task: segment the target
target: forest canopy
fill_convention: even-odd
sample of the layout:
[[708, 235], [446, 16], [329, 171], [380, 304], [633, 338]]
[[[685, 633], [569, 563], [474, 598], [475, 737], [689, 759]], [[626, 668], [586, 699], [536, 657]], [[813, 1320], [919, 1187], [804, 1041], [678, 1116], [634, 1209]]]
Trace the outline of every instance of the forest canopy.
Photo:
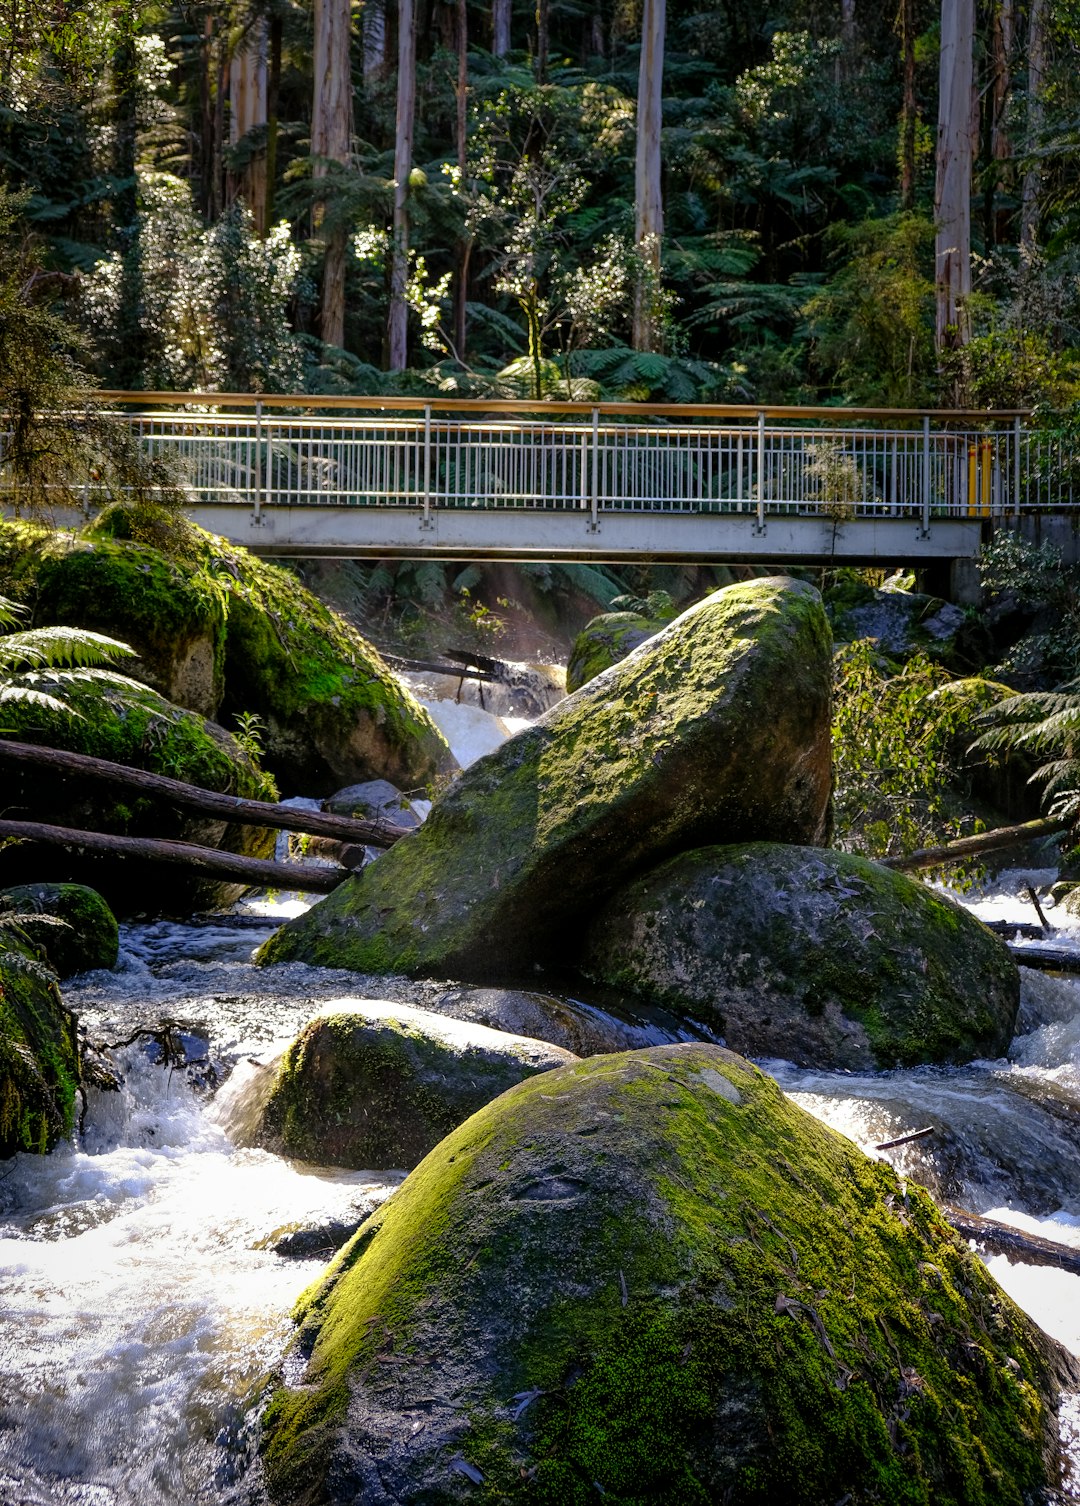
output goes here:
[[843, 0], [529, 0], [236, 0], [236, 4], [123, 0], [11, 0], [0, 18], [0, 183], [18, 234], [7, 236], [6, 307], [48, 305], [80, 338], [79, 359], [94, 381], [108, 387], [925, 405], [1069, 406], [1080, 392], [1080, 0], [899, 0], [898, 6]]

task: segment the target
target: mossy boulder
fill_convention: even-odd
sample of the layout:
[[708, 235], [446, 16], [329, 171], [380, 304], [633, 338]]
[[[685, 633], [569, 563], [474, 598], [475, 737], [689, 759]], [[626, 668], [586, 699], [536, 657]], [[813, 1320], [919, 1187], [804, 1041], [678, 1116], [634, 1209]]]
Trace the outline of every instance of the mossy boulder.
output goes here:
[[421, 818], [408, 798], [387, 780], [369, 780], [337, 791], [322, 802], [322, 809], [332, 814], [358, 819], [387, 822], [399, 826], [413, 828], [421, 824]]
[[63, 1005], [55, 976], [29, 938], [9, 921], [0, 928], [0, 1160], [21, 1151], [44, 1153], [73, 1132], [75, 1090], [79, 1079], [79, 1049], [74, 1015]]
[[734, 1506], [815, 1506], [843, 1500], [910, 1506], [1014, 1506], [1049, 1498], [1061, 1475], [1055, 1413], [1060, 1388], [1077, 1374], [1076, 1363], [1009, 1300], [923, 1192], [788, 1101], [770, 1078], [719, 1046], [685, 1045], [593, 1058], [518, 1085], [453, 1131], [366, 1222], [297, 1306], [306, 1369], [293, 1386], [278, 1384], [264, 1419], [263, 1455], [271, 1498], [280, 1506], [421, 1500], [429, 1506], [481, 1501], [570, 1506], [603, 1499], [624, 1506], [673, 1506], [724, 1501]]
[[[121, 639], [135, 649], [140, 659], [124, 670], [177, 704], [211, 718], [216, 716], [224, 691], [224, 659], [227, 601], [224, 585], [202, 560], [166, 555], [150, 545], [130, 537], [114, 537], [111, 531], [126, 514], [112, 509], [103, 519], [79, 535], [57, 531], [12, 533], [13, 525], [1, 525], [9, 535], [7, 551], [0, 550], [0, 581], [5, 589], [31, 606], [35, 626], [67, 625], [93, 630]], [[12, 546], [20, 536], [27, 546], [18, 551]]]
[[430, 718], [359, 633], [320, 602], [288, 569], [261, 560], [181, 519], [154, 519], [114, 505], [78, 535], [21, 524], [0, 524], [0, 590], [31, 606], [35, 625], [67, 624], [102, 631], [129, 643], [141, 656], [130, 672], [182, 707], [227, 720], [252, 712], [263, 720], [264, 760], [287, 794], [327, 795], [346, 783], [382, 776], [405, 788], [417, 788], [456, 766], [444, 738]]
[[569, 694], [576, 691], [604, 670], [623, 659], [660, 630], [665, 623], [633, 611], [604, 613], [588, 622], [574, 642], [566, 672], [566, 689]]
[[118, 926], [114, 915], [100, 894], [84, 885], [65, 883], [33, 883], [13, 886], [0, 891], [0, 913], [19, 914], [21, 929], [42, 952], [49, 966], [60, 978], [91, 969], [113, 969], [116, 965], [119, 949]]
[[[148, 687], [94, 677], [63, 686], [61, 694], [76, 714], [68, 715], [17, 700], [5, 703], [5, 723], [17, 740], [70, 750], [180, 779], [207, 789], [252, 798], [273, 798], [273, 784], [232, 736], [214, 723], [174, 706]], [[166, 800], [128, 792], [117, 795], [104, 786], [73, 780], [64, 781], [27, 767], [10, 770], [4, 800], [10, 816], [76, 829], [185, 841], [261, 858], [273, 855], [274, 832], [180, 812]], [[0, 884], [18, 883], [37, 875], [61, 882], [85, 884], [99, 891], [115, 913], [180, 913], [225, 902], [242, 892], [244, 887], [196, 878], [182, 869], [136, 859], [87, 854], [71, 849], [20, 843], [0, 848]]]
[[287, 570], [236, 549], [229, 556], [234, 577], [229, 588], [229, 615], [225, 665], [225, 712], [255, 712], [263, 721], [264, 758], [285, 793], [324, 797], [349, 784], [380, 777], [410, 792], [427, 786], [437, 775], [452, 772], [458, 766], [441, 732], [410, 692], [387, 667], [375, 649], [343, 619], [324, 606]]
[[263, 962], [297, 959], [369, 973], [399, 972], [505, 982], [509, 973], [565, 960], [577, 918], [623, 882], [673, 852], [721, 840], [770, 839], [821, 842], [826, 836], [831, 778], [830, 730], [831, 640], [817, 590], [791, 579], [767, 578], [726, 588], [698, 603], [630, 657], [608, 670], [468, 770], [435, 804], [424, 825], [298, 920], [276, 933], [259, 954]]
[[979, 668], [987, 663], [991, 650], [991, 639], [987, 627], [955, 604], [887, 582], [881, 590], [845, 583], [826, 594], [826, 602], [836, 639], [843, 642], [864, 638], [874, 639], [884, 653], [901, 660], [921, 653], [950, 667], [954, 672]]
[[541, 1042], [383, 1000], [334, 1000], [326, 1003], [281, 1056], [254, 1140], [279, 1153], [322, 1164], [373, 1169], [412, 1168], [451, 1130], [508, 1088], [527, 1077], [577, 1060], [572, 1053]]
[[734, 1050], [757, 1057], [782, 1057], [802, 1065], [859, 1070], [1000, 1056], [1012, 1038], [1020, 995], [1019, 973], [1003, 942], [966, 911], [907, 876], [850, 854], [801, 846], [755, 844], [709, 848], [679, 855], [616, 895], [590, 928], [583, 967], [595, 979], [635, 992], [709, 1026]]

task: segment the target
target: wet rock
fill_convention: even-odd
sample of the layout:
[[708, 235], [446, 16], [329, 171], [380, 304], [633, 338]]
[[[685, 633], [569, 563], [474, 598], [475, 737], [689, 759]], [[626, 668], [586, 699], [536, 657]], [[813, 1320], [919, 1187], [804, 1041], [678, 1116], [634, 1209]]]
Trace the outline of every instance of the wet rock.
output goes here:
[[74, 1016], [62, 1003], [55, 975], [36, 946], [10, 921], [0, 928], [0, 1160], [22, 1151], [44, 1153], [72, 1133], [75, 1090], [79, 1077], [79, 1054]]
[[372, 1169], [412, 1167], [457, 1124], [524, 1077], [548, 1071], [577, 1058], [556, 1046], [381, 1000], [337, 1000], [326, 1003], [282, 1056], [252, 1139], [274, 1151], [317, 1163]]
[[486, 982], [565, 960], [578, 916], [631, 876], [671, 852], [715, 840], [762, 839], [821, 841], [826, 837], [831, 776], [830, 728], [831, 643], [818, 593], [806, 583], [772, 577], [727, 588], [697, 604], [643, 647], [467, 770], [436, 803], [423, 827], [272, 938], [259, 954], [261, 962], [300, 960], [372, 973], [399, 972]]
[[0, 891], [0, 913], [19, 914], [21, 929], [42, 952], [50, 968], [61, 978], [92, 969], [113, 969], [116, 965], [119, 949], [119, 934], [116, 919], [103, 898], [94, 890], [78, 884], [60, 883], [35, 883], [14, 886]]
[[456, 987], [425, 1000], [425, 1007], [498, 1030], [549, 1042], [581, 1057], [700, 1038], [700, 1032], [687, 1026], [686, 1022], [652, 1004], [635, 1001], [605, 999], [603, 1009], [566, 996], [511, 989]]
[[768, 1077], [720, 1047], [685, 1045], [596, 1058], [518, 1085], [445, 1139], [370, 1219], [301, 1302], [303, 1371], [295, 1386], [278, 1385], [264, 1420], [263, 1458], [273, 1501], [377, 1506], [391, 1501], [622, 1502], [792, 1502], [1046, 1499], [1061, 1477], [1055, 1408], [1077, 1365], [1005, 1296], [924, 1193], [791, 1104]]
[[349, 786], [334, 793], [322, 802], [322, 809], [330, 813], [356, 819], [381, 820], [401, 826], [412, 828], [421, 825], [421, 818], [408, 798], [388, 780], [372, 780]]
[[861, 1069], [999, 1056], [1011, 1041], [1020, 999], [1019, 975], [1004, 943], [962, 908], [902, 874], [838, 851], [774, 844], [709, 848], [677, 856], [616, 895], [590, 928], [582, 967], [608, 985], [623, 987], [711, 1025], [731, 1048], [755, 1057], [782, 1057], [801, 1065]]

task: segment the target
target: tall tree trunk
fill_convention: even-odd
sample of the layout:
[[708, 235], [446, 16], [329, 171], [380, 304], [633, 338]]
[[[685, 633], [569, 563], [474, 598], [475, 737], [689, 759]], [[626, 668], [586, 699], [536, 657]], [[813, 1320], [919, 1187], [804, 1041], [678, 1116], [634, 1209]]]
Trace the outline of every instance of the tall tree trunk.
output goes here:
[[903, 84], [900, 142], [901, 183], [900, 188], [901, 208], [908, 213], [915, 208], [915, 163], [917, 120], [914, 0], [901, 0], [900, 17]]
[[216, 55], [215, 42], [216, 18], [208, 14], [204, 20], [200, 51], [200, 73], [199, 77], [201, 125], [199, 136], [199, 207], [204, 218], [212, 219], [214, 165], [216, 156], [215, 145], [215, 97], [214, 80], [216, 73]]
[[856, 29], [855, 14], [855, 0], [841, 0], [841, 37], [845, 51], [849, 54], [854, 50]]
[[[314, 178], [326, 177], [329, 162], [344, 164], [348, 162], [352, 129], [352, 88], [350, 54], [350, 0], [315, 0], [314, 90], [311, 141]], [[323, 342], [340, 347], [344, 342], [346, 230], [343, 224], [329, 233], [323, 273], [320, 332]], [[326, 205], [317, 203], [315, 211], [316, 228], [322, 227]]]
[[[460, 192], [464, 194], [466, 187], [467, 159], [467, 96], [468, 80], [467, 57], [468, 42], [467, 19], [467, 0], [456, 0], [458, 69], [456, 91], [456, 136], [457, 162]], [[466, 228], [459, 246], [458, 271], [454, 293], [454, 343], [456, 358], [464, 364], [467, 330], [468, 268], [471, 250], [471, 241]]]
[[394, 199], [388, 330], [388, 369], [392, 372], [404, 371], [407, 364], [407, 311], [406, 294], [409, 254], [409, 218], [408, 199], [411, 168], [415, 107], [416, 73], [415, 64], [416, 16], [414, 0], [399, 0], [398, 27], [398, 81], [394, 173]]
[[[258, 16], [234, 49], [229, 63], [230, 143], [235, 146], [252, 131], [265, 131], [268, 118], [268, 26], [265, 16]], [[265, 141], [253, 151], [244, 167], [238, 173], [230, 172], [227, 181], [227, 198], [230, 203], [240, 197], [250, 209], [258, 234], [264, 237], [267, 227], [267, 157]]]
[[[1046, 13], [1045, 0], [1030, 0], [1028, 12], [1027, 147], [1029, 155], [1034, 153], [1042, 130], [1044, 113], [1043, 88], [1046, 63]], [[1041, 172], [1034, 158], [1030, 155], [1021, 190], [1020, 241], [1021, 248], [1029, 257], [1036, 251], [1039, 223], [1039, 196], [1041, 184]]]
[[975, 132], [973, 76], [974, 0], [942, 0], [935, 208], [936, 234], [936, 340], [939, 351], [967, 343], [967, 318], [963, 305], [970, 292], [971, 266], [970, 253], [972, 164]]
[[537, 83], [542, 84], [547, 83], [550, 30], [550, 0], [536, 0], [535, 14], [536, 32], [536, 52], [534, 62], [534, 73]]
[[364, 85], [369, 87], [383, 78], [386, 72], [387, 34], [386, 0], [365, 0], [362, 15], [362, 65]]
[[501, 57], [506, 56], [510, 50], [511, 42], [511, 25], [512, 5], [511, 0], [492, 0], [492, 52], [494, 56]]
[[276, 188], [280, 83], [281, 77], [283, 22], [280, 14], [276, 14], [270, 19], [269, 36], [269, 62], [267, 102], [266, 185], [266, 220], [267, 230], [273, 224]]
[[635, 243], [639, 260], [632, 334], [633, 348], [640, 351], [653, 350], [656, 343], [656, 297], [659, 285], [663, 228], [661, 173], [661, 134], [666, 0], [645, 0], [643, 17], [638, 96], [635, 189]]
[[998, 206], [1002, 189], [1006, 182], [1012, 149], [1008, 128], [1007, 115], [1011, 91], [1011, 69], [1014, 35], [1014, 0], [998, 0], [990, 15], [989, 47], [991, 66], [990, 86], [986, 92], [987, 149], [989, 160], [985, 181], [983, 212], [984, 241], [988, 248], [998, 243], [1001, 212]]

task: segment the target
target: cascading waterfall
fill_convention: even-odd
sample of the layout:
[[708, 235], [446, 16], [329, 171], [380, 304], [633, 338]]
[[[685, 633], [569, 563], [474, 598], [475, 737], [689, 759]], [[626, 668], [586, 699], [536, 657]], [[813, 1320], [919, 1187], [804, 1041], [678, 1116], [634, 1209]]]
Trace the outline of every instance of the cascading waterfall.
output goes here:
[[[423, 986], [376, 979], [292, 964], [267, 972], [250, 966], [251, 950], [299, 904], [248, 903], [211, 923], [125, 925], [118, 971], [83, 975], [64, 988], [93, 1041], [118, 1041], [169, 1018], [184, 1035], [189, 1055], [206, 1059], [187, 1073], [158, 1065], [153, 1040], [141, 1037], [118, 1053], [125, 1083], [116, 1095], [91, 1090], [82, 1136], [47, 1158], [20, 1156], [0, 1165], [0, 1501], [3, 1506], [252, 1506], [263, 1499], [255, 1451], [262, 1378], [283, 1360], [294, 1299], [322, 1267], [315, 1259], [295, 1259], [296, 1248], [319, 1259], [397, 1184], [395, 1176], [306, 1166], [236, 1145], [229, 1132], [260, 1063], [294, 1035], [317, 1001], [359, 993], [424, 1003]], [[1025, 971], [1022, 1027], [1007, 1061], [859, 1076], [766, 1064], [802, 1105], [870, 1149], [884, 1139], [932, 1125], [933, 1136], [887, 1154], [903, 1175], [925, 1182], [943, 1199], [1080, 1247], [1080, 984]], [[1080, 1354], [1080, 1278], [995, 1257], [988, 1262], [997, 1279], [1044, 1327]], [[1020, 919], [1021, 879], [1007, 876], [975, 908]], [[1076, 1458], [1080, 1413], [1072, 1404], [1064, 1412], [1063, 1432]]]

